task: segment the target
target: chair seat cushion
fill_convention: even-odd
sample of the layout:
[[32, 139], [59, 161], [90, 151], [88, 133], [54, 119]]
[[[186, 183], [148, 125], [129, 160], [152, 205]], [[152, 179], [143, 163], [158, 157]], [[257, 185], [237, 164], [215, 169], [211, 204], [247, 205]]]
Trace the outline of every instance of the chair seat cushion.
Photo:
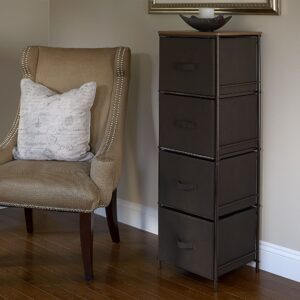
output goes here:
[[39, 161], [15, 160], [0, 166], [0, 205], [7, 206], [28, 207], [63, 211], [86, 212], [91, 212], [99, 205], [99, 192], [98, 188], [89, 176], [90, 168], [90, 163], [84, 162]]

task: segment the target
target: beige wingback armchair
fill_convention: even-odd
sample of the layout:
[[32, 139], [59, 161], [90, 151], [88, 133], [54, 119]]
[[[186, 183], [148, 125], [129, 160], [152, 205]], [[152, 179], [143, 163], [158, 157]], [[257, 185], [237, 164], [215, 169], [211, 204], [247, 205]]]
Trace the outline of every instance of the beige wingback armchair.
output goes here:
[[91, 163], [85, 162], [39, 161], [13, 160], [12, 151], [17, 143], [17, 137], [19, 117], [19, 112], [11, 129], [4, 141], [0, 145], [0, 206], [25, 208], [25, 216], [28, 233], [33, 233], [32, 208], [80, 213], [80, 233], [82, 253], [86, 280], [93, 280], [92, 256], [93, 242], [92, 219], [94, 210], [99, 207], [106, 207], [107, 219], [109, 228], [113, 242], [119, 242], [116, 205], [116, 190], [120, 175], [123, 138], [130, 72], [130, 50], [124, 47], [114, 48], [84, 49], [70, 49], [33, 46], [25, 48], [22, 57], [23, 76], [44, 85], [51, 89], [61, 93], [73, 88], [77, 88], [84, 83], [91, 81], [97, 81], [97, 89], [96, 98], [92, 109], [91, 132], [91, 150], [95, 155]]

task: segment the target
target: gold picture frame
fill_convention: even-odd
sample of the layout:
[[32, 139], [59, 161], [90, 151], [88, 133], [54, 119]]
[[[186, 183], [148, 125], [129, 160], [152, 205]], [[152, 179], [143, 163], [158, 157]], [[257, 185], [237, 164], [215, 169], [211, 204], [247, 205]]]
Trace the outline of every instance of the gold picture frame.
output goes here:
[[246, 14], [269, 15], [280, 15], [280, 0], [267, 0], [264, 2], [250, 2], [246, 3], [237, 1], [229, 3], [222, 2], [216, 3], [194, 3], [181, 3], [180, 0], [172, 2], [164, 3], [163, 0], [149, 0], [149, 13], [154, 14], [164, 14], [168, 13], [181, 14], [193, 14], [197, 13], [198, 9], [202, 7], [211, 7], [215, 8], [216, 13], [229, 14]]

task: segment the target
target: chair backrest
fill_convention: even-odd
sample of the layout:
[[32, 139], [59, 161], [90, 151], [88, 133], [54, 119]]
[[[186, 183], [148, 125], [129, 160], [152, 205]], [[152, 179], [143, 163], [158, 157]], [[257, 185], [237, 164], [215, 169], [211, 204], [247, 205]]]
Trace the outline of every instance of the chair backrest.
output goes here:
[[92, 109], [91, 132], [91, 150], [95, 155], [97, 152], [112, 151], [114, 155], [119, 155], [122, 150], [122, 145], [127, 97], [130, 72], [130, 49], [123, 47], [116, 48], [74, 49], [32, 46], [24, 49], [22, 57], [22, 67], [24, 77], [29, 78], [36, 82], [40, 83], [60, 93], [64, 92], [73, 88], [77, 88], [84, 83], [94, 80], [97, 84], [97, 89], [96, 98]]

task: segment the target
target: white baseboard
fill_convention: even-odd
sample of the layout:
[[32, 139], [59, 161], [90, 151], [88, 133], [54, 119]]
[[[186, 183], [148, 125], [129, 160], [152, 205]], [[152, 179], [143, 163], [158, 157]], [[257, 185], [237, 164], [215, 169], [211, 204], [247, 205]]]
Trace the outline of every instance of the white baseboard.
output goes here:
[[[270, 243], [262, 241], [260, 243], [260, 269], [295, 281], [300, 282], [300, 252]], [[118, 218], [119, 222], [154, 234], [158, 234], [158, 212], [156, 208], [147, 207], [140, 204], [127, 201], [122, 199], [118, 199]], [[95, 213], [105, 217], [105, 209], [97, 209]]]
[[261, 240], [260, 245], [260, 269], [277, 275], [283, 277], [299, 282], [300, 282], [300, 252], [287, 248], [270, 243]]
[[[158, 212], [156, 208], [147, 207], [143, 205], [118, 198], [117, 204], [118, 210], [118, 221], [125, 224], [154, 234], [158, 234]], [[106, 216], [105, 209], [100, 208], [94, 212], [102, 216]]]

